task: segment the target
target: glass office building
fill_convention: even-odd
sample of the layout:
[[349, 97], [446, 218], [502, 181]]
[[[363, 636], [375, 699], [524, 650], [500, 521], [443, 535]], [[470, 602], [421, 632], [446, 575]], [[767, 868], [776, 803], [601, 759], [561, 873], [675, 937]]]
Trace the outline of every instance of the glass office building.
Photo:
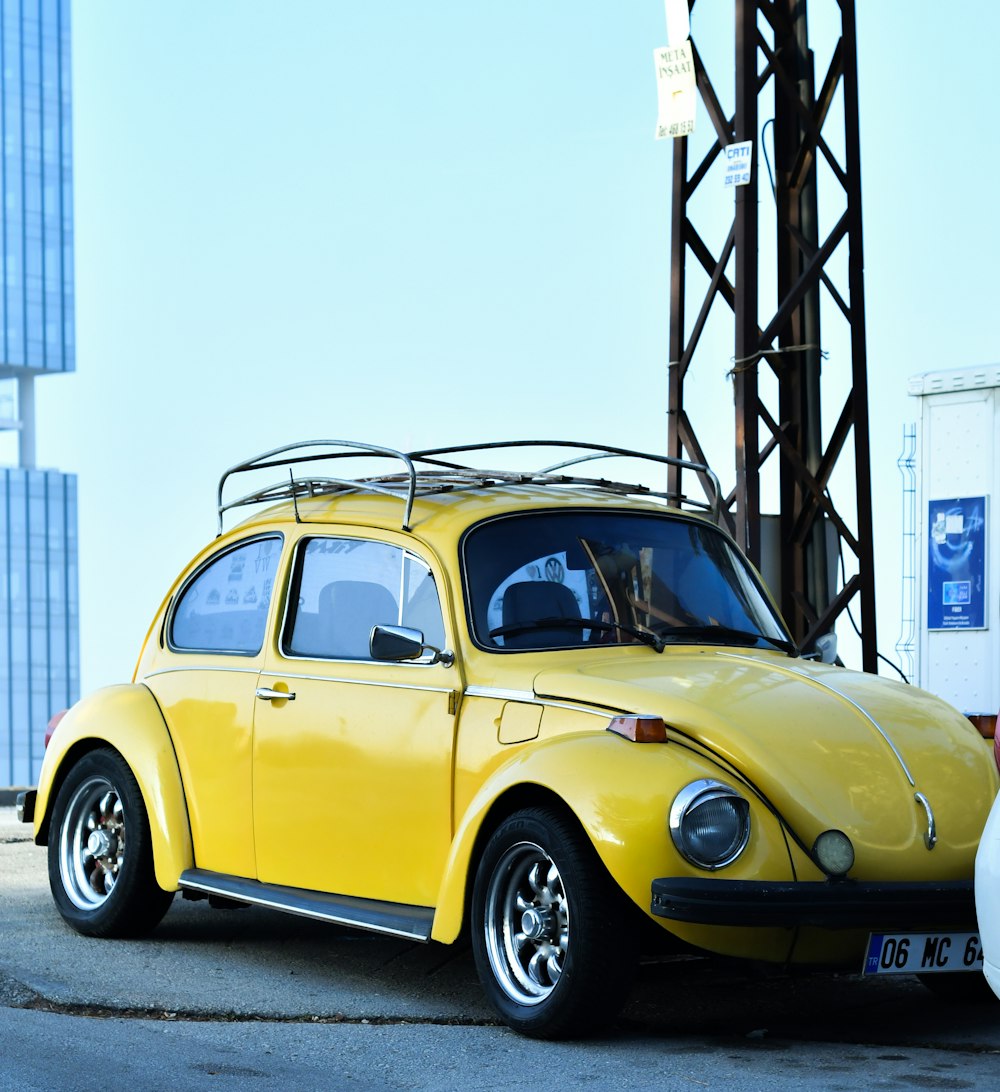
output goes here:
[[51, 714], [68, 707], [79, 695], [76, 476], [50, 471], [0, 468], [0, 543], [0, 681], [0, 785], [35, 785], [44, 747], [45, 729]]
[[4, 442], [0, 453], [0, 499], [0, 786], [35, 784], [40, 766], [48, 718], [77, 699], [79, 689], [76, 476], [36, 467], [34, 394], [36, 381], [75, 369], [70, 54], [70, 0], [0, 0], [0, 191], [0, 428]]

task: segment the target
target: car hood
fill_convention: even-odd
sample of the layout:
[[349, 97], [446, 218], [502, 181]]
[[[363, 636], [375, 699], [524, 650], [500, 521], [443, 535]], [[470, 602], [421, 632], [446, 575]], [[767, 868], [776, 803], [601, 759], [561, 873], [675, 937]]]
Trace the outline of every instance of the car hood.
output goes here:
[[[537, 674], [533, 685], [538, 696], [590, 703], [625, 711], [659, 715], [680, 734], [695, 740], [737, 771], [769, 801], [808, 850], [821, 831], [836, 827], [849, 835], [859, 857], [853, 875], [864, 878], [864, 860], [878, 860], [879, 875], [886, 880], [887, 859], [895, 859], [901, 878], [912, 873], [913, 857], [934, 858], [933, 872], [965, 876], [998, 783], [988, 746], [964, 717], [938, 698], [903, 683], [762, 650], [669, 649], [661, 656], [606, 658], [573, 671], [557, 670]], [[934, 820], [937, 843], [928, 854], [929, 808]]]

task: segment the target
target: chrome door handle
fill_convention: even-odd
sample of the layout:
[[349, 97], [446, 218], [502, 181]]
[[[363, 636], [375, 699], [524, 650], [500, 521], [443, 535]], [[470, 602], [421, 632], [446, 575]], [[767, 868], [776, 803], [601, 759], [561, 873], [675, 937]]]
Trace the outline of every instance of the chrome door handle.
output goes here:
[[290, 701], [295, 700], [296, 696], [295, 692], [275, 690], [267, 687], [260, 687], [256, 689], [256, 698], [267, 701], [282, 700]]

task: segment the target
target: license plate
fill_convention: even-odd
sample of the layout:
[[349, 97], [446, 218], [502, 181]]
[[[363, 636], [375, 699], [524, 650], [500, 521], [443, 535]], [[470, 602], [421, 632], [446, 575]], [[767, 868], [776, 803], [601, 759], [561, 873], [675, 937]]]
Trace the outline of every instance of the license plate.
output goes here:
[[910, 934], [874, 934], [870, 936], [863, 971], [863, 975], [888, 974], [918, 974], [961, 971], [982, 971], [983, 965], [982, 945], [978, 933], [914, 933]]

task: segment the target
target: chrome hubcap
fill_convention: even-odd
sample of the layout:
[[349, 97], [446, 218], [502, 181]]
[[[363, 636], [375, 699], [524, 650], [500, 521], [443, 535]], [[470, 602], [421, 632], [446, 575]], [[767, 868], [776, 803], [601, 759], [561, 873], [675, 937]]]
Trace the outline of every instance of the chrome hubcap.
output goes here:
[[569, 940], [569, 912], [559, 870], [540, 846], [525, 842], [510, 848], [501, 859], [491, 877], [486, 898], [485, 937], [489, 959], [496, 980], [509, 998], [523, 1005], [533, 1005], [544, 1001], [555, 988], [564, 969]]
[[556, 916], [549, 908], [541, 908], [531, 907], [524, 912], [521, 921], [521, 930], [527, 939], [531, 940], [552, 939], [554, 927], [556, 926]]
[[75, 906], [82, 910], [92, 911], [100, 908], [112, 892], [121, 870], [125, 848], [125, 818], [123, 805], [115, 788], [105, 777], [93, 776], [82, 783], [75, 791], [69, 802], [60, 834], [59, 853], [60, 874], [64, 890]]
[[116, 839], [107, 831], [102, 829], [93, 831], [90, 835], [87, 842], [87, 852], [92, 857], [106, 857], [111, 853], [116, 845]]

